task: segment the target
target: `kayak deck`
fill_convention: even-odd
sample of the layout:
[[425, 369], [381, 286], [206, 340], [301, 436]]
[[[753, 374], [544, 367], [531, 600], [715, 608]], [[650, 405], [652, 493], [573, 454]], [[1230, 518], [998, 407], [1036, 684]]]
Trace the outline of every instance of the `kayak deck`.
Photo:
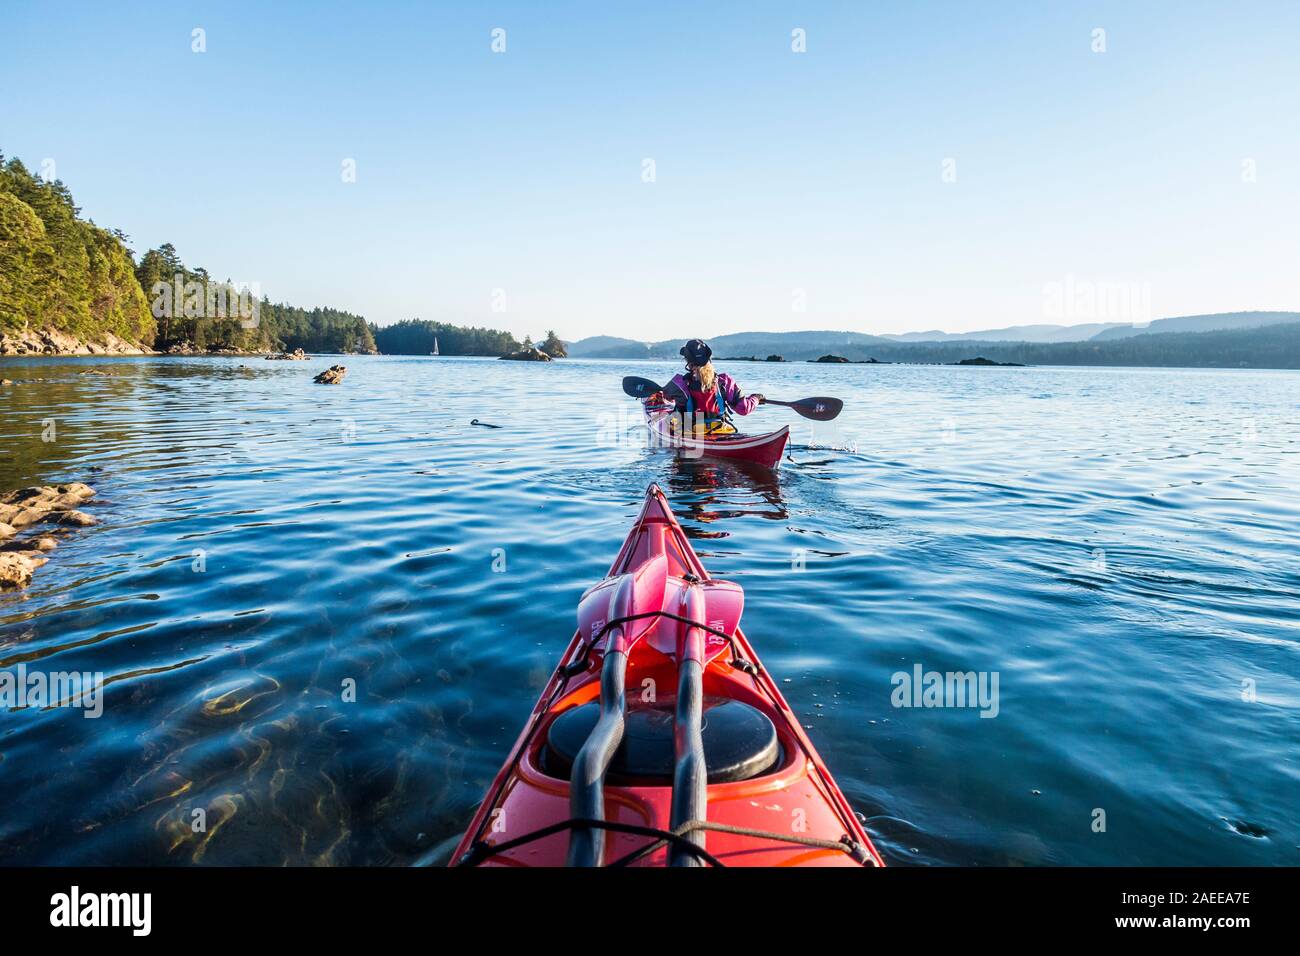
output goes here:
[[789, 438], [789, 426], [784, 426], [772, 432], [758, 435], [743, 435], [732, 430], [711, 434], [682, 434], [680, 416], [673, 405], [647, 400], [643, 404], [648, 429], [657, 440], [689, 457], [710, 457], [752, 462], [768, 468], [777, 468]]
[[[832, 777], [738, 626], [739, 606], [730, 624], [711, 619], [702, 678], [706, 724], [715, 724], [715, 738], [728, 732], [723, 726], [745, 727], [740, 743], [724, 741], [713, 751], [727, 753], [725, 766], [710, 766], [704, 825], [710, 829], [692, 831], [703, 861], [730, 866], [855, 866], [884, 864]], [[602, 661], [613, 638], [603, 638], [605, 621], [586, 622], [578, 629], [453, 857], [453, 865], [564, 866], [574, 828], [567, 768], [557, 769], [557, 744], [563, 720], [575, 724], [575, 710], [600, 698]], [[674, 689], [678, 687], [678, 642], [685, 623], [668, 613], [643, 614], [645, 633], [628, 652], [626, 683], [630, 714], [646, 718], [638, 723], [630, 717], [621, 753], [642, 746], [642, 756], [625, 759], [619, 776], [612, 767], [604, 782], [603, 864], [662, 866], [669, 862], [671, 847], [679, 847], [684, 838], [669, 834], [674, 784], [656, 765], [655, 742], [637, 739], [641, 733], [663, 733], [667, 718], [645, 710], [649, 707], [671, 715]], [[604, 582], [667, 562], [668, 590], [701, 586], [740, 590], [709, 577], [657, 486], [650, 485], [641, 513]], [[716, 774], [738, 778], [713, 782]], [[763, 733], [774, 730], [776, 746]]]

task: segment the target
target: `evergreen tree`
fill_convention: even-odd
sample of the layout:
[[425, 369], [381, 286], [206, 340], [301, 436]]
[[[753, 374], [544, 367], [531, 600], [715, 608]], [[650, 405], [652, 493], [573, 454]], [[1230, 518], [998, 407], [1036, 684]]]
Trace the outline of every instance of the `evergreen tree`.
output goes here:
[[563, 343], [553, 330], [547, 332], [547, 336], [540, 349], [552, 358], [562, 358], [567, 357], [567, 351]]

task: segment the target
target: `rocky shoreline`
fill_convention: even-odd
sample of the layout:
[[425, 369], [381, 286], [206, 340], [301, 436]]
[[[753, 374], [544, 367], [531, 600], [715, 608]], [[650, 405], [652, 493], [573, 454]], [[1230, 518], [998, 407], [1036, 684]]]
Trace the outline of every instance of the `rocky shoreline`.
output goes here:
[[[173, 343], [163, 350], [147, 348], [139, 344], [126, 341], [111, 333], [105, 333], [100, 341], [85, 341], [57, 330], [40, 330], [28, 329], [21, 332], [0, 333], [0, 357], [151, 356], [176, 356], [181, 357], [224, 356], [263, 357], [273, 360], [308, 360], [312, 357], [299, 348], [288, 352], [218, 348], [200, 349], [187, 342]], [[379, 354], [364, 352], [356, 354]]]
[[124, 340], [110, 332], [104, 333], [102, 340], [87, 342], [57, 330], [26, 329], [20, 332], [7, 332], [0, 335], [0, 356], [92, 356], [155, 355], [159, 353], [135, 343]]

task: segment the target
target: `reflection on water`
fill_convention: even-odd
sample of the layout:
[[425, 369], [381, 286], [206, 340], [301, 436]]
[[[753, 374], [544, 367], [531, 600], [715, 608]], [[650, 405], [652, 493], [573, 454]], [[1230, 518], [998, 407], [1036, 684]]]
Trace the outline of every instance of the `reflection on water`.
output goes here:
[[[755, 431], [792, 424], [791, 458], [774, 474], [739, 464], [686, 459], [637, 443], [634, 406], [611, 427], [609, 412], [622, 375], [665, 373], [653, 363], [521, 363], [350, 357], [348, 381], [332, 389], [308, 384], [328, 359], [293, 364], [241, 359], [5, 360], [0, 488], [78, 479], [96, 486], [98, 526], [67, 537], [27, 591], [0, 593], [0, 667], [102, 672], [107, 686], [99, 720], [67, 708], [0, 711], [0, 863], [372, 864], [438, 862], [465, 825], [571, 634], [578, 595], [605, 573], [650, 481], [661, 482], [711, 571], [746, 587], [745, 628], [882, 849], [894, 863], [1294, 863], [1296, 848], [1294, 743], [1300, 731], [1296, 630], [1300, 496], [1295, 373], [737, 365], [744, 386], [786, 398], [837, 393], [849, 402], [840, 421], [816, 427], [772, 406], [754, 413]], [[916, 664], [938, 671], [997, 671], [1002, 693], [996, 720], [958, 709], [893, 708], [891, 676]], [[1097, 807], [1108, 813], [1104, 834], [1091, 828]]]
[[693, 539], [724, 538], [730, 533], [721, 526], [712, 527], [716, 523], [746, 516], [754, 516], [783, 521], [789, 516], [781, 493], [780, 472], [749, 463], [672, 455], [667, 458], [666, 480], [660, 483], [682, 519], [689, 519], [684, 526], [687, 536]]

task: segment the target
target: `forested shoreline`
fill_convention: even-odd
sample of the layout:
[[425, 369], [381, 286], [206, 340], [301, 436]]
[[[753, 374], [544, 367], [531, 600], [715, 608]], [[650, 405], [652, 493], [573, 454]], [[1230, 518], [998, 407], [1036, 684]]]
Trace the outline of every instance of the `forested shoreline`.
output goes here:
[[[98, 353], [160, 352], [185, 354], [289, 351], [423, 355], [508, 356], [565, 357], [566, 346], [553, 330], [537, 343], [527, 336], [521, 344], [510, 332], [413, 318], [381, 327], [356, 314], [327, 307], [304, 308], [272, 301], [255, 289], [216, 279], [205, 268], [188, 266], [169, 242], [136, 257], [127, 234], [84, 219], [65, 183], [35, 175], [17, 159], [0, 155], [0, 354], [63, 354], [76, 349]], [[715, 343], [753, 339], [762, 348], [731, 354], [782, 354], [795, 361], [825, 353], [827, 342], [803, 342], [809, 336], [833, 337], [833, 353], [853, 361], [954, 364], [980, 356], [999, 363], [1041, 365], [1300, 368], [1300, 324], [1277, 324], [1255, 328], [1131, 335], [1125, 338], [1049, 343], [1010, 341], [901, 341], [858, 333], [747, 333], [720, 337]], [[603, 336], [577, 343], [583, 358], [676, 358], [677, 341], [647, 344]]]
[[256, 295], [256, 290], [213, 279], [206, 269], [186, 266], [171, 243], [146, 251], [137, 263], [128, 235], [84, 219], [67, 186], [60, 180], [49, 181], [32, 173], [20, 160], [0, 155], [0, 336], [17, 341], [26, 333], [58, 333], [61, 341], [88, 344], [118, 341], [114, 348], [181, 352], [294, 350], [340, 352], [375, 352], [371, 328], [362, 316], [326, 307], [306, 309]]
[[256, 289], [217, 279], [205, 268], [187, 265], [173, 245], [167, 242], [136, 257], [125, 232], [101, 228], [83, 217], [68, 188], [60, 179], [51, 181], [33, 173], [20, 160], [0, 155], [0, 354], [59, 354], [88, 345], [96, 352], [230, 353], [288, 351], [351, 353], [429, 354], [435, 347], [444, 355], [499, 356], [534, 347], [557, 359], [565, 354], [563, 343], [552, 330], [543, 341], [518, 341], [510, 332], [412, 319], [381, 328], [354, 313], [327, 307], [304, 308], [270, 300]]
[[567, 356], [566, 346], [552, 329], [542, 341], [535, 342], [528, 336], [521, 344], [511, 333], [479, 327], [465, 327], [417, 318], [405, 320], [382, 327], [371, 325], [370, 330], [381, 354], [430, 355], [436, 346], [441, 355], [480, 356], [498, 357], [523, 350], [537, 349], [556, 359]]

